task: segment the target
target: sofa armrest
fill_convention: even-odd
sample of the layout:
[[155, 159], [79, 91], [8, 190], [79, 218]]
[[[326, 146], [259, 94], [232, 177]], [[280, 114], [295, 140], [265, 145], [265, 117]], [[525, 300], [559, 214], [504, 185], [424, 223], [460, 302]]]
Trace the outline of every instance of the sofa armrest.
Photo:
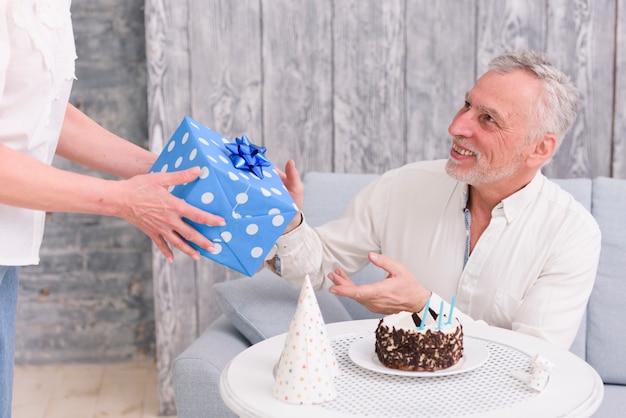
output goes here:
[[250, 346], [248, 340], [239, 333], [226, 317], [222, 315], [197, 339], [182, 353], [175, 360], [173, 364], [173, 381], [178, 418], [223, 417], [236, 417], [223, 402], [219, 392], [220, 374], [230, 360]]

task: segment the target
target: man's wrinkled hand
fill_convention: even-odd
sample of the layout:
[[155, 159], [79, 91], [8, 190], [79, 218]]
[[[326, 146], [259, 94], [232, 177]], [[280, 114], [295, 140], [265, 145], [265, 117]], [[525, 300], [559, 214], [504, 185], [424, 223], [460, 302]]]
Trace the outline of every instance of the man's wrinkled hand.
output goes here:
[[337, 295], [351, 298], [364, 306], [372, 312], [387, 315], [396, 313], [401, 311], [418, 312], [422, 309], [431, 293], [421, 285], [402, 263], [396, 261], [386, 255], [370, 253], [369, 258], [372, 263], [388, 273], [385, 279], [371, 284], [357, 285], [350, 279], [342, 269], [338, 268], [327, 275], [334, 284], [328, 291]]
[[[286, 165], [284, 172], [278, 169], [276, 169], [283, 183], [284, 184], [297, 207], [302, 211], [304, 195], [304, 186], [301, 180], [293, 160], [289, 160]], [[297, 214], [292, 220], [283, 233], [289, 232], [297, 227], [301, 223], [302, 219], [301, 215]]]

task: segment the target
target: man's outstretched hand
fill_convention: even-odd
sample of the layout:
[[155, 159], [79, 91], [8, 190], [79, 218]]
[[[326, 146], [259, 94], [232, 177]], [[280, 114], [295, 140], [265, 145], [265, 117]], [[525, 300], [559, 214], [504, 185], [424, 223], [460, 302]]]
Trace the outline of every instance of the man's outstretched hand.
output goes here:
[[374, 253], [369, 253], [369, 258], [372, 263], [386, 271], [388, 275], [385, 279], [371, 284], [357, 285], [350, 279], [342, 269], [338, 268], [328, 276], [334, 284], [329, 291], [340, 296], [348, 297], [360, 303], [372, 312], [388, 315], [402, 311], [419, 312], [424, 308], [426, 301], [432, 293], [424, 288], [403, 264], [385, 255]]

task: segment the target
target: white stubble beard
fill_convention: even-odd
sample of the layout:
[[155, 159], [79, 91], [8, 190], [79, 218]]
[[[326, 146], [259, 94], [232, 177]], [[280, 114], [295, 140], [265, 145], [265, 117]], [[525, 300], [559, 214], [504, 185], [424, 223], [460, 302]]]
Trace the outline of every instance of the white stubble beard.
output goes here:
[[498, 169], [494, 170], [485, 163], [480, 154], [472, 149], [475, 154], [475, 163], [474, 167], [466, 171], [462, 170], [460, 166], [461, 163], [450, 156], [446, 164], [446, 173], [458, 181], [473, 185], [478, 185], [482, 184], [493, 183], [513, 175], [523, 160], [521, 155], [517, 154], [513, 156], [507, 165]]

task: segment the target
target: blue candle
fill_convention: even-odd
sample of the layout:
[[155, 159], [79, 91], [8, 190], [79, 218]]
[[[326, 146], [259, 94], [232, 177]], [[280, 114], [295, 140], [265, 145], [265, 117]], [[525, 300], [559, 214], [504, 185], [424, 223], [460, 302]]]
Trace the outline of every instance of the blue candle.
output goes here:
[[444, 303], [443, 298], [440, 303], [438, 318], [437, 330], [440, 330], [442, 325], [443, 313]]
[[424, 312], [422, 316], [422, 320], [420, 326], [418, 327], [418, 331], [419, 330], [425, 329], [424, 328], [428, 314], [429, 306], [430, 302], [430, 298], [428, 298], [425, 305]]
[[452, 323], [453, 315], [454, 308], [456, 300], [456, 295], [453, 295], [451, 301], [450, 310], [447, 323], [448, 325]]

